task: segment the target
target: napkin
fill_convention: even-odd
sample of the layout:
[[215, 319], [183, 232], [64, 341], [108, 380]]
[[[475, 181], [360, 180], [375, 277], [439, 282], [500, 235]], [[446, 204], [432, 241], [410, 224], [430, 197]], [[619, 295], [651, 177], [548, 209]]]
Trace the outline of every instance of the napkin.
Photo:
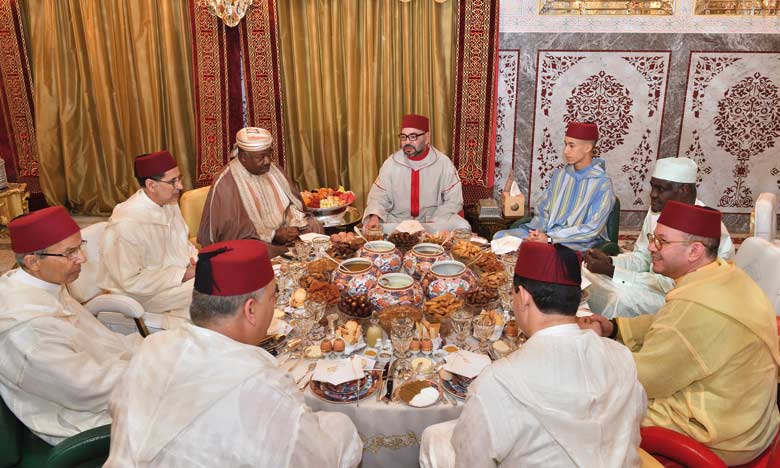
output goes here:
[[302, 241], [307, 242], [311, 242], [315, 239], [319, 238], [330, 239], [330, 237], [322, 234], [311, 232], [308, 233], [302, 234], [299, 237]]
[[425, 230], [421, 223], [415, 220], [405, 220], [400, 223], [396, 226], [395, 230], [399, 232], [404, 232], [412, 234], [423, 231]]
[[267, 335], [288, 335], [293, 327], [283, 320], [274, 317], [271, 323], [268, 328]]
[[519, 247], [522, 241], [523, 240], [514, 236], [506, 236], [499, 239], [495, 239], [491, 241], [491, 248], [492, 252], [498, 255], [504, 254], [516, 251]]
[[338, 385], [347, 382], [357, 380], [363, 378], [365, 374], [363, 370], [362, 364], [360, 359], [349, 358], [351, 359], [325, 360], [319, 360], [314, 370], [312, 379], [316, 381], [329, 383], [333, 385]]
[[474, 378], [486, 367], [491, 364], [488, 356], [464, 350], [460, 350], [455, 353], [449, 355], [445, 357], [446, 363], [444, 369], [449, 372], [463, 376], [467, 378]]

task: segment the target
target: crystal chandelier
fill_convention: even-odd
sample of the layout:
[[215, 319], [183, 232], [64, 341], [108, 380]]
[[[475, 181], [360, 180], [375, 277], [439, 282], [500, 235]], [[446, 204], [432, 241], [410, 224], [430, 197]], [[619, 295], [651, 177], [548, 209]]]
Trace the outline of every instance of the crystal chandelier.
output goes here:
[[228, 27], [235, 27], [245, 15], [247, 11], [252, 4], [254, 0], [204, 0], [205, 5], [209, 8], [210, 13], [220, 18]]

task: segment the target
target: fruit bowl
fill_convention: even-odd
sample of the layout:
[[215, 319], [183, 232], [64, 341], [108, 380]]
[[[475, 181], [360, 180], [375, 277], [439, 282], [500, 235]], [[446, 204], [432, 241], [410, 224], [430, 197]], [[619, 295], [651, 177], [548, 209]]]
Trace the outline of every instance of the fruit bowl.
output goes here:
[[301, 192], [301, 196], [305, 205], [307, 210], [311, 212], [316, 216], [329, 216], [338, 214], [345, 211], [347, 207], [353, 203], [355, 199], [354, 193], [350, 191], [346, 191], [341, 187], [334, 189], [326, 187], [310, 191]]

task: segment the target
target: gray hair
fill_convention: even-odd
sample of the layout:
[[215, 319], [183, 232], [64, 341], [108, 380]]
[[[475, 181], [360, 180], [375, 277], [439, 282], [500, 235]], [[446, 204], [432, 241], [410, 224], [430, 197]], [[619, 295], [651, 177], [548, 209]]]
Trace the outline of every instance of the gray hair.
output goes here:
[[712, 238], [692, 235], [688, 235], [688, 240], [692, 242], [698, 242], [702, 244], [705, 248], [705, 253], [707, 258], [714, 259], [718, 257], [718, 251], [720, 244], [720, 238]]
[[205, 294], [193, 289], [192, 302], [190, 308], [190, 313], [191, 319], [197, 326], [204, 326], [217, 320], [234, 316], [243, 305], [250, 299], [260, 300], [266, 287], [264, 287], [252, 292], [245, 294], [229, 296], [217, 296]]
[[41, 249], [33, 252], [25, 253], [15, 253], [15, 260], [18, 266], [20, 267], [24, 267], [24, 258], [29, 255], [35, 255], [37, 256], [41, 254], [45, 253], [45, 249]]

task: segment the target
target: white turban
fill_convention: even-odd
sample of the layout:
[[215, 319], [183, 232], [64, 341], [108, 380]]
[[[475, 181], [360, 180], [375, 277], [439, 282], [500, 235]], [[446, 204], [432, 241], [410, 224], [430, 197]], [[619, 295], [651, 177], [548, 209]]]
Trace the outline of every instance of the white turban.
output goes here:
[[271, 147], [274, 138], [268, 130], [262, 128], [252, 127], [247, 127], [238, 131], [236, 135], [236, 146], [242, 150], [251, 152], [264, 150]]
[[668, 157], [657, 160], [652, 177], [678, 183], [696, 183], [697, 179], [697, 173], [698, 169], [697, 165], [692, 159], [683, 157]]

